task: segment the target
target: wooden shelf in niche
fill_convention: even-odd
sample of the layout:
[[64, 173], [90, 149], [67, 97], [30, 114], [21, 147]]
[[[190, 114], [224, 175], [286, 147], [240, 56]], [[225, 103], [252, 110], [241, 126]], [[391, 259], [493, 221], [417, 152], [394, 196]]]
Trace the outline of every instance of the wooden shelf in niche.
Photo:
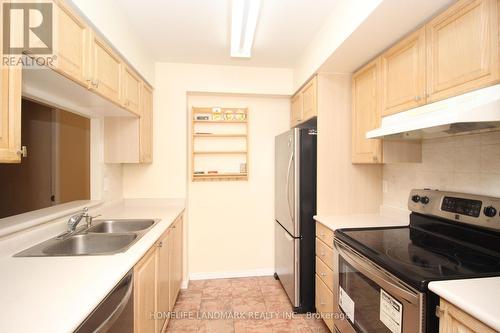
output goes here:
[[[192, 112], [191, 137], [192, 135], [191, 152], [191, 159], [192, 181], [244, 181], [248, 180], [249, 161], [248, 156], [248, 108], [193, 107]], [[242, 164], [246, 165], [245, 172], [235, 172], [238, 170], [243, 170], [239, 167]], [[206, 119], [196, 119], [201, 116], [208, 118]], [[207, 173], [210, 171], [216, 171], [219, 173]], [[199, 174], [200, 171], [205, 173]]]

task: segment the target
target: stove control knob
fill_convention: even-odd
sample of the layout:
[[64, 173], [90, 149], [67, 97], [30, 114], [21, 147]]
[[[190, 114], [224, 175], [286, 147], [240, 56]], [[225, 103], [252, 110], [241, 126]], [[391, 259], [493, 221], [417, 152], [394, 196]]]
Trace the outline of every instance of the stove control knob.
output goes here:
[[485, 207], [483, 211], [484, 215], [491, 218], [491, 217], [495, 217], [497, 213], [497, 209], [491, 206], [487, 207]]
[[411, 199], [413, 202], [418, 203], [420, 201], [421, 197], [417, 194], [418, 195], [413, 195]]
[[425, 205], [429, 203], [430, 201], [430, 199], [426, 196], [424, 196], [420, 198], [420, 202]]

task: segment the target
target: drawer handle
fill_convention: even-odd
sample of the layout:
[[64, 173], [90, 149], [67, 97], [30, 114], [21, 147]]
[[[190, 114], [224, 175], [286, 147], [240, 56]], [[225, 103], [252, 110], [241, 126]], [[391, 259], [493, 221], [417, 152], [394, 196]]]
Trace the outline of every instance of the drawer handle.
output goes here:
[[322, 252], [321, 251], [320, 256], [324, 257], [325, 256], [325, 252]]
[[320, 273], [320, 276], [325, 277], [328, 275], [325, 273]]
[[325, 237], [327, 235], [325, 233], [321, 233], [320, 235], [321, 237]]
[[322, 299], [320, 302], [320, 305], [326, 305], [326, 304]]

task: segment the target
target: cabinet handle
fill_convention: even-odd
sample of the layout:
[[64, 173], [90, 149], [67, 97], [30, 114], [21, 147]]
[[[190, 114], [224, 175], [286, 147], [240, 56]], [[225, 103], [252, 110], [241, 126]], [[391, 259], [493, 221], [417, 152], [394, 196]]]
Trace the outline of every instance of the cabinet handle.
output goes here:
[[17, 154], [24, 158], [25, 158], [29, 155], [28, 154], [27, 146], [22, 146], [17, 152]]
[[436, 317], [441, 318], [443, 316], [444, 312], [445, 311], [441, 309], [440, 306], [436, 306], [435, 313]]
[[320, 235], [321, 237], [325, 237], [327, 235], [325, 233], [321, 233]]
[[322, 252], [321, 251], [320, 256], [324, 257], [326, 255], [324, 254], [326, 253]]
[[320, 302], [320, 305], [326, 305], [326, 304], [322, 299]]
[[328, 275], [325, 273], [320, 273], [320, 276], [325, 277]]
[[163, 245], [163, 241], [159, 241], [161, 242], [158, 242], [157, 247], [161, 248]]

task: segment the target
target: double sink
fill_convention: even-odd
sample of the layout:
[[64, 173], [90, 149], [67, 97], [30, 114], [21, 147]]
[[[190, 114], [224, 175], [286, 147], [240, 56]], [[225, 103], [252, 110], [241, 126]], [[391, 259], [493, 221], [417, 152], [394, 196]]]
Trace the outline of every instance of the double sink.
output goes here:
[[55, 237], [16, 254], [15, 257], [35, 257], [58, 256], [75, 256], [98, 255], [107, 255], [125, 252], [129, 248], [136, 242], [160, 220], [150, 219], [119, 219], [115, 220], [96, 220], [94, 225], [89, 228], [84, 228], [69, 236], [65, 237]]

